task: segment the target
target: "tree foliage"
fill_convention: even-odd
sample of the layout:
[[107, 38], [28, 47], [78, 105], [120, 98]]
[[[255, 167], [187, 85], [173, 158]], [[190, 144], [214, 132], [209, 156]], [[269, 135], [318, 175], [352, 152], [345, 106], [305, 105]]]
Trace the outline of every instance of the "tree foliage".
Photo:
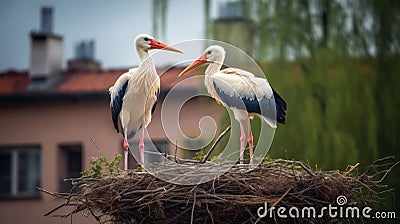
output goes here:
[[[400, 3], [396, 1], [359, 0], [355, 1], [323, 0], [263, 0], [251, 1], [241, 0], [247, 18], [255, 21], [255, 40], [254, 54], [272, 85], [288, 102], [287, 124], [278, 128], [271, 151], [272, 156], [285, 156], [306, 160], [313, 164], [319, 164], [328, 168], [342, 168], [356, 162], [369, 163], [378, 157], [390, 154], [399, 155], [397, 148], [399, 146], [400, 120], [395, 118], [400, 111], [399, 69], [400, 37]], [[257, 126], [258, 120], [252, 122]]]
[[[240, 0], [248, 20], [252, 19], [255, 23], [255, 44], [253, 54], [273, 87], [285, 98], [288, 104], [287, 123], [278, 127], [270, 153], [272, 157], [296, 158], [325, 169], [343, 169], [350, 164], [368, 164], [380, 157], [392, 155], [400, 159], [400, 120], [398, 116], [400, 112], [400, 25], [400, 2], [393, 0], [294, 0]], [[400, 186], [400, 180], [396, 177], [399, 173], [397, 168], [386, 182], [392, 186]], [[254, 132], [259, 130], [260, 120], [256, 118], [252, 123]], [[385, 205], [394, 208], [392, 203]], [[255, 132], [256, 142], [258, 137]], [[400, 193], [398, 188], [395, 193]]]

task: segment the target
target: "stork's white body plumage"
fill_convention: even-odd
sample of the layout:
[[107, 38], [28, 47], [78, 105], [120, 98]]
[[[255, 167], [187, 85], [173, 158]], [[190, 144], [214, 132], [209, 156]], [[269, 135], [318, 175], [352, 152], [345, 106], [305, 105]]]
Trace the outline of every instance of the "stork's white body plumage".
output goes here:
[[273, 91], [266, 79], [255, 77], [253, 74], [243, 70], [235, 68], [227, 68], [214, 73], [206, 70], [205, 85], [210, 95], [219, 103], [226, 107], [230, 108], [233, 112], [236, 120], [241, 121], [246, 121], [249, 116], [259, 116], [269, 125], [273, 128], [276, 128], [276, 120], [270, 118], [265, 116], [260, 116], [261, 114], [253, 113], [243, 108], [226, 104], [229, 102], [223, 101], [217, 91], [221, 91], [225, 94], [231, 97], [238, 97], [260, 101], [264, 98], [267, 99], [271, 99], [273, 95]]
[[273, 90], [266, 79], [255, 77], [252, 73], [236, 68], [229, 68], [221, 70], [225, 56], [225, 50], [219, 46], [215, 45], [207, 48], [201, 57], [190, 65], [179, 74], [179, 76], [197, 67], [202, 64], [210, 63], [205, 72], [205, 85], [210, 95], [219, 103], [233, 111], [235, 118], [239, 123], [241, 132], [240, 143], [240, 163], [243, 163], [244, 154], [245, 138], [243, 123], [247, 121], [249, 132], [249, 136], [248, 140], [250, 152], [250, 163], [253, 163], [253, 138], [250, 123], [250, 117], [255, 116], [261, 117], [267, 124], [273, 128], [277, 127], [276, 122], [285, 123], [285, 118], [287, 106], [285, 101], [277, 92]]
[[133, 68], [119, 77], [113, 87], [110, 87], [111, 100], [111, 104], [114, 104], [113, 100], [118, 93], [119, 90], [121, 90], [123, 85], [127, 82], [126, 92], [123, 98], [123, 103], [118, 119], [118, 131], [124, 134], [128, 139], [139, 131], [142, 127], [146, 128], [149, 124], [151, 120], [151, 110], [156, 102], [160, 86], [160, 80], [155, 69], [144, 69], [140, 67], [138, 68]]
[[141, 63], [138, 68], [133, 68], [119, 77], [113, 86], [109, 88], [111, 100], [110, 104], [112, 117], [115, 129], [123, 134], [124, 138], [125, 157], [124, 162], [125, 171], [127, 167], [128, 147], [129, 149], [128, 139], [133, 138], [138, 131], [140, 135], [139, 145], [140, 159], [142, 166], [144, 163], [144, 129], [149, 125], [158, 97], [160, 86], [160, 80], [157, 74], [153, 60], [148, 51], [152, 49], [160, 49], [173, 51], [183, 53], [180, 50], [157, 41], [153, 37], [143, 34], [136, 37], [135, 42], [135, 47]]

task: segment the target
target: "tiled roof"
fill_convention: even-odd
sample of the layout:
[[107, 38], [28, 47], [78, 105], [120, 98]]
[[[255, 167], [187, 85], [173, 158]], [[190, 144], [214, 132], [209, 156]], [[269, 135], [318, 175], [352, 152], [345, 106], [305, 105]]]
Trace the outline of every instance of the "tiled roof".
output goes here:
[[91, 71], [85, 72], [67, 73], [69, 72], [63, 73], [62, 81], [59, 85], [54, 87], [53, 91], [65, 93], [88, 92], [100, 92], [107, 91], [110, 86], [112, 86], [119, 76], [124, 73], [125, 70], [106, 70], [104, 71]]
[[11, 71], [6, 72], [8, 73], [0, 74], [0, 94], [14, 94], [21, 93], [25, 92], [28, 85], [29, 85], [30, 81], [28, 74], [25, 70], [24, 72]]
[[[200, 73], [195, 70], [187, 73], [183, 76], [179, 78], [178, 79], [178, 74], [185, 68], [179, 67], [174, 67], [167, 70], [165, 69], [158, 69], [158, 74], [160, 75], [161, 87], [164, 90], [169, 90], [174, 87], [181, 88], [197, 88], [201, 85], [203, 81], [202, 78], [204, 75], [200, 75]], [[190, 77], [196, 77], [197, 78], [192, 78]], [[190, 78], [192, 79], [186, 79]], [[184, 82], [182, 81], [185, 80]]]
[[[108, 69], [108, 70], [74, 72], [66, 71], [62, 73], [60, 81], [56, 84], [46, 89], [41, 89], [40, 92], [51, 93], [70, 94], [77, 93], [98, 93], [107, 92], [110, 86], [112, 86], [120, 75], [128, 71], [128, 69]], [[24, 71], [23, 72], [11, 71], [0, 74], [0, 95], [8, 95], [19, 94], [27, 92], [29, 84], [31, 82], [28, 72]], [[182, 78], [178, 78], [178, 74], [184, 69], [180, 67], [174, 67], [176, 68], [164, 69], [157, 69], [160, 76], [162, 90], [168, 90], [175, 86], [178, 83], [184, 79]], [[181, 88], [199, 88], [199, 79], [186, 82], [179, 86]], [[185, 77], [195, 76], [194, 72], [189, 72]]]

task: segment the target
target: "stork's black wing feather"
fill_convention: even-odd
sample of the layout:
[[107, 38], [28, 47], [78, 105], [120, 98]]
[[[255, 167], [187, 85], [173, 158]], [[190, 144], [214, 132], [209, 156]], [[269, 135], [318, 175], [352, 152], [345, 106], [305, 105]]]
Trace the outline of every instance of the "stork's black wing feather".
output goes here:
[[112, 101], [111, 110], [112, 119], [114, 126], [117, 131], [117, 133], [119, 132], [118, 123], [118, 118], [122, 108], [123, 100], [123, 99], [125, 95], [129, 80], [127, 80], [118, 91], [116, 95]]
[[230, 107], [235, 107], [239, 109], [245, 110], [249, 113], [253, 113], [258, 114], [266, 118], [269, 118], [275, 120], [280, 123], [285, 124], [285, 118], [287, 106], [286, 102], [283, 99], [276, 91], [272, 89], [273, 91], [274, 98], [267, 98], [257, 99], [255, 95], [252, 97], [243, 97], [235, 95], [230, 95], [226, 93], [218, 87], [218, 86], [214, 81], [214, 87], [218, 95], [223, 102]]
[[277, 119], [278, 122], [283, 124], [285, 123], [285, 119], [287, 107], [287, 105], [284, 99], [273, 89], [272, 88], [275, 101], [276, 105]]
[[223, 102], [230, 107], [235, 107], [239, 109], [245, 110], [249, 113], [259, 114], [260, 115], [267, 118], [271, 118], [275, 120], [276, 118], [276, 112], [274, 108], [274, 105], [273, 98], [267, 99], [269, 98], [256, 99], [258, 98], [254, 95], [251, 97], [247, 97], [236, 95], [228, 94], [218, 87], [218, 86], [214, 81], [214, 87], [218, 95]]

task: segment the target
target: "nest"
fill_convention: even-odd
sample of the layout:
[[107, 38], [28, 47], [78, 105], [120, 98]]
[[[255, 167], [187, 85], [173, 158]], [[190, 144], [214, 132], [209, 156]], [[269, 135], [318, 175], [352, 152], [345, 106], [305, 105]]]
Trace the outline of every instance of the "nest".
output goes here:
[[[380, 183], [397, 163], [387, 162], [392, 156], [375, 161], [364, 173], [359, 173], [358, 164], [351, 166], [345, 171], [316, 171], [298, 161], [280, 159], [263, 163], [249, 172], [245, 165], [237, 165], [215, 180], [193, 186], [187, 185], [177, 185], [160, 180], [146, 172], [126, 172], [116, 175], [104, 175], [98, 178], [86, 177], [67, 179], [74, 185], [70, 193], [57, 193], [41, 190], [47, 193], [64, 200], [65, 202], [45, 215], [68, 217], [79, 212], [90, 214], [100, 223], [331, 223], [339, 221], [329, 217], [292, 219], [278, 217], [275, 210], [271, 211], [266, 217], [261, 217], [257, 214], [259, 209], [267, 204], [268, 208], [275, 207], [295, 207], [299, 208], [312, 206], [317, 209], [330, 205], [337, 205], [338, 196], [342, 195], [347, 197], [347, 206], [371, 206], [381, 199], [381, 193], [387, 191], [387, 186]], [[66, 214], [57, 214], [61, 208], [72, 207], [73, 211]]]

